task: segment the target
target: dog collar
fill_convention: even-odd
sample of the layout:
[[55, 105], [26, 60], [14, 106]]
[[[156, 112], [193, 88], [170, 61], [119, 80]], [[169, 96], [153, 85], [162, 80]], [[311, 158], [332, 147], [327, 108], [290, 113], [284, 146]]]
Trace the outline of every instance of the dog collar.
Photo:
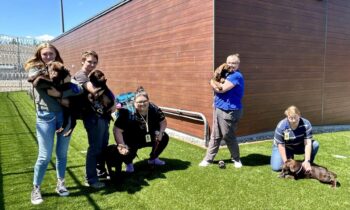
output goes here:
[[302, 169], [303, 167], [301, 165], [300, 169], [295, 173], [298, 174], [302, 171]]

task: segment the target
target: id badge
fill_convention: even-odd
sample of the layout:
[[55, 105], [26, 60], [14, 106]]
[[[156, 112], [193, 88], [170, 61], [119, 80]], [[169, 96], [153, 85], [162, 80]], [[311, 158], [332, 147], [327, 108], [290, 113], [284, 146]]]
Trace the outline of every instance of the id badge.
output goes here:
[[289, 138], [289, 133], [290, 132], [286, 131], [284, 133], [284, 140], [287, 140], [285, 141], [289, 140], [290, 136]]
[[146, 134], [145, 137], [147, 143], [150, 142], [151, 142], [151, 138], [150, 134]]

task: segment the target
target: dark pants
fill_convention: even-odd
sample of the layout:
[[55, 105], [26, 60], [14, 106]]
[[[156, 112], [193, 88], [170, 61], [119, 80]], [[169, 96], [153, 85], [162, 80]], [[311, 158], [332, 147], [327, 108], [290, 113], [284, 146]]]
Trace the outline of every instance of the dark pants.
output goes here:
[[87, 116], [83, 119], [84, 125], [87, 132], [89, 146], [87, 150], [86, 161], [86, 178], [88, 183], [92, 184], [98, 181], [98, 173], [105, 173], [106, 169], [105, 168], [105, 164], [104, 159], [102, 156], [102, 151], [107, 147], [109, 138], [109, 120], [98, 116], [94, 114], [90, 114], [92, 115]]
[[123, 162], [127, 164], [132, 163], [134, 158], [137, 156], [137, 150], [146, 147], [152, 147], [152, 150], [150, 154], [150, 159], [152, 160], [158, 157], [163, 151], [167, 145], [169, 141], [169, 137], [165, 132], [164, 134], [161, 141], [157, 142], [158, 141], [152, 141], [148, 143], [145, 143], [140, 145], [130, 146], [128, 155], [122, 157]]

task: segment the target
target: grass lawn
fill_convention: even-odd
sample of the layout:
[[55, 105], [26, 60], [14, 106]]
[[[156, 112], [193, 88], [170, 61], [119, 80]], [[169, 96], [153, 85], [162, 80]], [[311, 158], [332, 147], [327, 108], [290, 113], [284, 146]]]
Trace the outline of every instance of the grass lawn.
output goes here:
[[[119, 185], [108, 182], [106, 188], [99, 191], [90, 189], [84, 186], [85, 159], [87, 144], [86, 134], [80, 121], [73, 135], [70, 145], [66, 177], [66, 182], [71, 195], [67, 197], [60, 197], [55, 193], [56, 177], [54, 167], [54, 156], [46, 174], [42, 187], [44, 203], [38, 206], [33, 206], [30, 201], [30, 195], [32, 187], [33, 168], [37, 155], [37, 145], [35, 135], [35, 114], [33, 102], [25, 92], [15, 92], [11, 93], [0, 93], [0, 209], [85, 209], [125, 209], [129, 210], [140, 209], [202, 209], [330, 209], [350, 209], [350, 131], [319, 134], [314, 136], [320, 143], [320, 149], [315, 163], [326, 167], [337, 174], [341, 187], [332, 190], [328, 185], [322, 184], [315, 180], [293, 180], [277, 178], [278, 173], [271, 171], [269, 164], [271, 149], [271, 141], [240, 145], [243, 168], [235, 169], [229, 160], [229, 153], [227, 149], [221, 149], [216, 160], [223, 159], [227, 164], [227, 169], [219, 169], [217, 164], [204, 168], [197, 167], [205, 153], [204, 149], [173, 139], [169, 143], [161, 158], [167, 162], [166, 166], [158, 167], [154, 170], [149, 169], [146, 162], [150, 149], [142, 149], [139, 153], [139, 159], [135, 159], [135, 173], [131, 175], [124, 174], [123, 184]], [[110, 143], [115, 142], [111, 134]], [[296, 159], [303, 159], [301, 155]]]

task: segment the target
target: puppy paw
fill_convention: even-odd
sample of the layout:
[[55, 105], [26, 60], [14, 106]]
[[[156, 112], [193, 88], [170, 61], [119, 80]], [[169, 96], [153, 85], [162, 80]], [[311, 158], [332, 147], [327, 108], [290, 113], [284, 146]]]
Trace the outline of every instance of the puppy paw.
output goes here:
[[70, 129], [66, 132], [65, 132], [63, 136], [67, 137], [71, 135], [73, 131], [73, 129]]
[[58, 129], [57, 128], [56, 133], [60, 133], [65, 129], [62, 127]]

